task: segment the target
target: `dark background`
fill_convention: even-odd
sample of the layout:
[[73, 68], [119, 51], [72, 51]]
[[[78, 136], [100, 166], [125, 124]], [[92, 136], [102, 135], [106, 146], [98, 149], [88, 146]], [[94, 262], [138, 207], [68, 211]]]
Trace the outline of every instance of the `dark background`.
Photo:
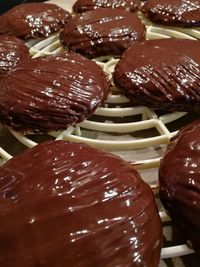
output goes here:
[[2, 13], [6, 11], [14, 6], [22, 3], [37, 2], [43, 2], [46, 0], [10, 0], [4, 1], [6, 0], [0, 0], [0, 13]]

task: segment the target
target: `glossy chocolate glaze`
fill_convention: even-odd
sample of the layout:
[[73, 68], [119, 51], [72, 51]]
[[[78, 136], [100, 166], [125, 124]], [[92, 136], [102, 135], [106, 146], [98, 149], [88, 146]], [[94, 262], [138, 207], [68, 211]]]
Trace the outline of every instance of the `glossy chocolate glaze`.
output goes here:
[[70, 49], [89, 57], [95, 57], [107, 55], [119, 55], [130, 46], [130, 44], [136, 41], [144, 40], [145, 30], [144, 32], [144, 27], [140, 21], [135, 14], [127, 12], [123, 10], [117, 9], [104, 8], [100, 9], [86, 12], [71, 19], [65, 27], [60, 36], [61, 42]]
[[200, 129], [200, 120], [199, 120], [192, 123], [180, 131], [177, 136], [173, 138], [161, 162], [159, 175], [160, 185], [160, 196], [163, 203], [178, 228], [186, 238], [192, 242], [194, 248], [200, 254], [200, 178], [199, 174], [200, 166], [200, 141], [199, 137]]
[[22, 131], [45, 132], [53, 130], [57, 130], [66, 129], [68, 125], [73, 125], [82, 121], [93, 113], [96, 109], [106, 98], [109, 92], [109, 83], [101, 68], [94, 62], [72, 52], [68, 53], [66, 52], [59, 55], [36, 58], [23, 63], [18, 67], [8, 73], [1, 79], [0, 86], [0, 122], [17, 130]]
[[144, 13], [151, 21], [162, 24], [170, 25], [187, 27], [200, 26], [200, 0], [147, 0], [142, 9]]
[[77, 267], [126, 267], [158, 267], [162, 238], [161, 224], [152, 192], [148, 185], [144, 183], [135, 169], [120, 158], [88, 146], [84, 144], [70, 143], [62, 141], [51, 141], [39, 145], [14, 158], [0, 168], [0, 219], [1, 223], [0, 236], [1, 251], [0, 256], [0, 265], [6, 267], [32, 267], [39, 266], [64, 267], [68, 266]]
[[115, 8], [124, 9], [125, 11], [134, 12], [139, 7], [140, 3], [140, 1], [138, 0], [103, 0], [105, 1], [99, 0], [77, 0], [73, 6], [73, 11], [80, 13], [95, 9], [104, 8]]
[[25, 60], [27, 60], [29, 57], [29, 52], [28, 48], [22, 41], [15, 37], [11, 36], [1, 36], [0, 34], [0, 78], [11, 69], [15, 67], [19, 64]]
[[0, 17], [0, 34], [4, 34], [13, 35], [25, 39], [42, 37], [46, 37], [55, 32], [58, 32], [68, 20], [71, 16], [68, 12], [61, 8], [53, 4], [35, 3], [27, 3], [25, 4], [21, 4], [11, 9], [2, 15]]
[[119, 87], [123, 89], [125, 93], [135, 105], [145, 105], [156, 109], [172, 111], [177, 110], [183, 111], [200, 110], [200, 42], [191, 40], [163, 39], [158, 40], [151, 40], [140, 43], [133, 44], [124, 54], [122, 58], [116, 67], [113, 76], [115, 84]]

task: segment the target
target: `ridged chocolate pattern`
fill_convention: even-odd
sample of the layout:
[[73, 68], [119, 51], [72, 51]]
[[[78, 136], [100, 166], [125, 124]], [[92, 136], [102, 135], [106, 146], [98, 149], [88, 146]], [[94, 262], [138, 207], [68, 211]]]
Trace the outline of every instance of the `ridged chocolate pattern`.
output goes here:
[[73, 125], [83, 120], [92, 114], [99, 105], [104, 101], [108, 94], [109, 90], [109, 83], [101, 68], [95, 63], [73, 52], [69, 53], [65, 52], [58, 55], [37, 58], [27, 61], [5, 75], [0, 84], [1, 89], [0, 94], [0, 120], [2, 124], [9, 126], [17, 130], [24, 131], [45, 132], [53, 130], [66, 129], [68, 125]]
[[78, 13], [80, 13], [91, 10], [101, 8], [116, 8], [123, 9], [126, 11], [134, 12], [139, 7], [140, 3], [140, 1], [138, 0], [99, 0], [77, 0], [73, 6], [73, 10]]
[[11, 36], [0, 36], [0, 78], [11, 69], [15, 67], [19, 64], [25, 60], [27, 60], [29, 57], [29, 52], [28, 48], [22, 41], [15, 37]]
[[145, 105], [152, 108], [171, 111], [176, 110], [185, 111], [200, 110], [200, 42], [191, 40], [162, 39], [164, 40], [151, 40], [140, 43], [133, 44], [124, 54], [121, 60], [117, 65], [113, 76], [116, 85], [122, 88], [134, 104], [139, 105]]
[[101, 9], [89, 11], [75, 17], [71, 19], [65, 27], [60, 36], [61, 42], [71, 50], [75, 51], [84, 55], [91, 57], [96, 57], [106, 55], [121, 55], [132, 43], [136, 41], [140, 41], [144, 40], [145, 30], [144, 32], [144, 27], [140, 21], [135, 14], [124, 11], [125, 10], [106, 8], [101, 8]]
[[158, 23], [169, 25], [188, 27], [200, 26], [200, 0], [147, 0], [142, 9], [142, 10], [147, 17], [152, 21]]
[[161, 225], [153, 195], [150, 188], [141, 179], [136, 170], [121, 159], [83, 144], [69, 143], [62, 141], [51, 141], [39, 145], [27, 151], [11, 160], [0, 169], [0, 219], [1, 223], [0, 236], [1, 251], [0, 256], [0, 265], [6, 267], [23, 267], [48, 266], [97, 267], [157, 267], [159, 263], [161, 240], [162, 240]]
[[42, 37], [46, 37], [55, 32], [59, 31], [68, 20], [71, 16], [70, 13], [59, 7], [53, 4], [35, 3], [27, 3], [25, 4], [21, 4], [11, 9], [2, 15], [0, 17], [0, 34], [4, 34], [13, 35], [25, 39]]
[[159, 177], [160, 183], [160, 197], [165, 207], [183, 235], [192, 242], [194, 248], [200, 255], [200, 179], [199, 175], [200, 165], [200, 141], [199, 137], [200, 129], [200, 120], [199, 120], [192, 123], [181, 130], [175, 138], [173, 138], [161, 162]]

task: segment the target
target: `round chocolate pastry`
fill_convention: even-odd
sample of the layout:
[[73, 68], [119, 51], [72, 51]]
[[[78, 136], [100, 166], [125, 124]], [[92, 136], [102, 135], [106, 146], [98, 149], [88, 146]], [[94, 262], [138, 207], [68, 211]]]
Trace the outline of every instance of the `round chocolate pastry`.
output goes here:
[[25, 39], [42, 37], [46, 37], [55, 32], [58, 32], [68, 20], [71, 16], [68, 12], [57, 6], [53, 4], [35, 3], [27, 3], [25, 4], [21, 4], [11, 9], [2, 15], [0, 17], [0, 34], [4, 34], [13, 35]]
[[200, 41], [188, 40], [166, 39], [161, 39], [157, 40], [150, 40], [140, 43], [135, 43], [126, 51], [116, 67], [113, 76], [115, 84], [119, 87], [123, 89], [128, 98], [136, 105], [144, 105], [152, 108], [161, 110], [174, 111], [178, 110], [183, 111], [200, 110]]
[[106, 98], [109, 92], [109, 83], [101, 68], [94, 62], [79, 55], [72, 52], [70, 53], [63, 53], [59, 55], [36, 58], [23, 63], [18, 67], [9, 72], [1, 79], [0, 88], [0, 122], [5, 125], [12, 127], [16, 130], [28, 132], [44, 132], [65, 129], [69, 126], [82, 121], [93, 113], [96, 109]]
[[199, 137], [200, 129], [200, 119], [190, 124], [179, 132], [171, 141], [161, 162], [159, 174], [160, 186], [160, 197], [165, 207], [169, 213], [172, 219], [186, 238], [191, 241], [194, 249], [200, 254], [200, 178], [199, 174], [200, 166], [200, 141]]
[[29, 57], [29, 52], [28, 48], [22, 41], [15, 37], [11, 36], [0, 35], [0, 78], [11, 69], [15, 67], [19, 64], [25, 60], [27, 60]]
[[75, 51], [84, 55], [92, 58], [100, 56], [109, 55], [120, 55], [129, 47], [132, 42], [144, 40], [145, 34], [144, 26], [136, 15], [132, 13], [127, 12], [123, 10], [119, 9], [101, 8], [103, 9], [94, 10], [86, 12], [73, 18], [66, 24], [64, 29], [60, 35], [61, 42], [71, 50]]
[[77, 0], [73, 6], [73, 11], [80, 13], [95, 9], [102, 8], [116, 8], [123, 9], [126, 11], [132, 12], [136, 11], [140, 4], [140, 1], [138, 0], [103, 0], [105, 1], [99, 0]]
[[200, 0], [147, 0], [143, 6], [142, 9], [143, 13], [153, 22], [167, 25], [188, 27], [199, 26], [200, 26]]
[[68, 266], [93, 267], [125, 267], [158, 267], [162, 240], [162, 232], [160, 220], [154, 198], [150, 188], [140, 177], [134, 168], [118, 157], [101, 151], [84, 144], [70, 143], [62, 141], [51, 141], [37, 146], [12, 159], [0, 168], [0, 242], [1, 246], [0, 265], [6, 267], [16, 267], [55, 266], [64, 267]]

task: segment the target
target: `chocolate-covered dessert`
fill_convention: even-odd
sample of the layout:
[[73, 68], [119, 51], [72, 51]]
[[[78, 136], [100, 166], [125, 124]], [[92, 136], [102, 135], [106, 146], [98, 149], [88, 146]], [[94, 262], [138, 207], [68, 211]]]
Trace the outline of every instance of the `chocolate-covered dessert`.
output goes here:
[[160, 196], [163, 203], [170, 215], [172, 219], [178, 227], [178, 228], [186, 238], [186, 239], [191, 241], [194, 249], [200, 254], [200, 178], [199, 174], [200, 166], [200, 140], [199, 136], [200, 130], [200, 120], [197, 120], [181, 130], [176, 137], [172, 139], [162, 160], [161, 163], [159, 175], [160, 185]]
[[28, 48], [22, 41], [15, 37], [11, 36], [5, 36], [0, 35], [0, 78], [8, 71], [29, 58], [29, 52]]
[[103, 0], [77, 0], [73, 6], [73, 10], [78, 13], [80, 13], [95, 9], [104, 8], [115, 8], [124, 9], [125, 11], [134, 12], [138, 8], [140, 4], [140, 0], [107, 0], [101, 1]]
[[17, 130], [22, 131], [45, 132], [53, 130], [57, 130], [66, 129], [66, 127], [80, 122], [92, 114], [96, 109], [106, 98], [109, 92], [109, 83], [101, 68], [94, 62], [79, 55], [72, 52], [68, 52], [57, 55], [37, 58], [24, 62], [18, 67], [9, 72], [1, 79], [0, 88], [0, 122]]
[[144, 27], [139, 19], [134, 13], [130, 13], [123, 10], [117, 9], [103, 8], [97, 10], [89, 11], [82, 14], [76, 16], [69, 21], [60, 35], [61, 42], [71, 50], [75, 51], [89, 57], [95, 57], [107, 55], [119, 55], [130, 46], [130, 44], [136, 41], [144, 40], [145, 30], [144, 32]]
[[127, 163], [115, 156], [101, 151], [84, 144], [70, 143], [62, 141], [51, 141], [39, 145], [19, 155], [0, 168], [0, 242], [1, 246], [0, 265], [6, 267], [29, 267], [42, 266], [46, 267], [55, 266], [64, 267], [68, 266], [93, 267], [103, 266], [108, 267], [136, 267], [157, 267], [159, 263], [162, 235], [161, 224], [154, 198], [150, 188], [140, 177], [136, 170]]
[[151, 40], [140, 43], [133, 44], [124, 54], [122, 58], [116, 67], [113, 75], [115, 84], [119, 87], [123, 89], [125, 93], [135, 105], [145, 105], [157, 109], [171, 111], [178, 110], [183, 111], [200, 110], [200, 42], [191, 40], [164, 39], [160, 40]]
[[147, 0], [144, 5], [143, 4], [142, 10], [147, 17], [153, 22], [168, 25], [178, 26], [189, 27], [200, 26], [200, 0]]
[[46, 37], [55, 32], [58, 32], [68, 20], [71, 16], [68, 12], [54, 4], [34, 3], [27, 3], [25, 4], [21, 4], [11, 9], [2, 15], [0, 17], [0, 34], [4, 34], [13, 35], [25, 39], [42, 37]]

